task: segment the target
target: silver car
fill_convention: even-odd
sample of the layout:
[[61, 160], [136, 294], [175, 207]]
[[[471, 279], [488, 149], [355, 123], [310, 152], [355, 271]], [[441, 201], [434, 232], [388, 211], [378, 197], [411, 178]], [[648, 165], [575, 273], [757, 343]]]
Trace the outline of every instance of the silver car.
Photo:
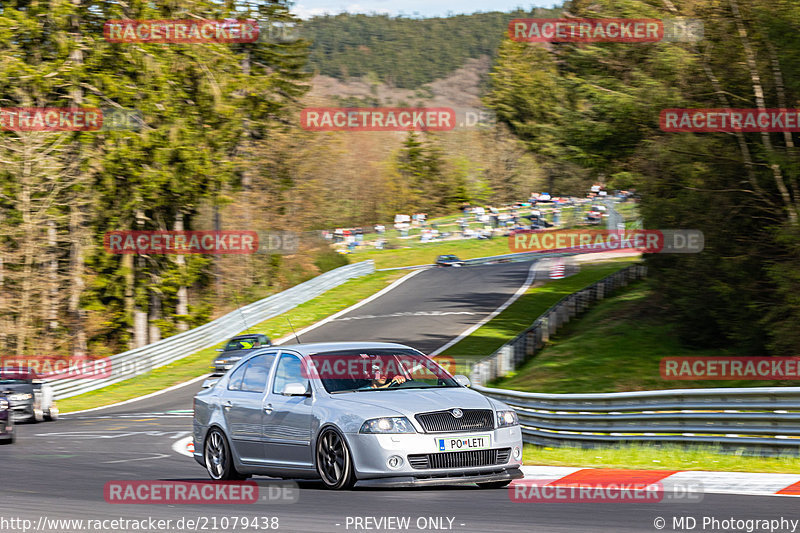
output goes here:
[[194, 458], [216, 480], [244, 479], [253, 475], [320, 480], [329, 489], [346, 489], [355, 486], [406, 486], [475, 483], [484, 488], [502, 488], [521, 476], [522, 438], [516, 413], [506, 405], [468, 388], [469, 380], [464, 376], [452, 376], [423, 353], [402, 344], [361, 342], [294, 345], [254, 350], [218, 380], [209, 380], [194, 399]]

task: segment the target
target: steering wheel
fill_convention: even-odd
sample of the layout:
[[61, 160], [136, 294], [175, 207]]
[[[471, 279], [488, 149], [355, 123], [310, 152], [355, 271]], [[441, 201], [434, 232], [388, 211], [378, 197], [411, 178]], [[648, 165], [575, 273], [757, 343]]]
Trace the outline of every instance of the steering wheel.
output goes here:
[[414, 380], [412, 378], [408, 378], [403, 382], [401, 383], [394, 381], [391, 382], [388, 388], [392, 388], [397, 387]]

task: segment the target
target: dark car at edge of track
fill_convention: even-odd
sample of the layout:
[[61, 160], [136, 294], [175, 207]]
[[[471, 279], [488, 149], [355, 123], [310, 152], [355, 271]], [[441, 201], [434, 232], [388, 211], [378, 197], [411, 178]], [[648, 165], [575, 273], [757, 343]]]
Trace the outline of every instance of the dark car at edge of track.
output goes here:
[[33, 370], [27, 367], [3, 367], [0, 373], [0, 394], [4, 394], [9, 405], [8, 410], [15, 422], [26, 421], [32, 422], [53, 421], [58, 419], [59, 412], [54, 399], [54, 392], [51, 386]]
[[465, 262], [454, 255], [439, 255], [435, 263], [439, 267], [462, 267]]
[[242, 358], [256, 348], [267, 347], [272, 345], [271, 341], [267, 335], [261, 334], [244, 334], [235, 336], [228, 340], [224, 348], [216, 350], [222, 354], [215, 357], [212, 364], [213, 370], [212, 375], [218, 376], [224, 374]]
[[8, 400], [5, 394], [0, 389], [0, 445], [5, 444], [12, 444], [15, 440], [15, 430], [13, 417]]

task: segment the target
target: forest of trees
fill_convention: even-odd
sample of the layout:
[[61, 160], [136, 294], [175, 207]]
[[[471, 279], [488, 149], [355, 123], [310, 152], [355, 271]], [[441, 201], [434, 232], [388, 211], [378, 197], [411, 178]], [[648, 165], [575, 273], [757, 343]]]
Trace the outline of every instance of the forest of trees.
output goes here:
[[338, 78], [355, 78], [372, 74], [379, 80], [397, 87], [416, 89], [427, 83], [444, 77], [463, 65], [467, 58], [478, 58], [483, 55], [494, 56], [504, 36], [509, 20], [514, 18], [547, 17], [556, 16], [561, 10], [540, 8], [530, 12], [518, 10], [510, 13], [494, 12], [460, 15], [444, 18], [417, 19], [379, 15], [358, 15], [344, 14], [316, 17], [302, 24], [301, 34], [312, 42], [309, 65], [315, 72]]
[[656, 255], [647, 257], [665, 320], [676, 323], [682, 340], [692, 346], [730, 347], [751, 354], [795, 354], [800, 334], [800, 232], [798, 227], [800, 154], [795, 133], [665, 133], [659, 129], [659, 112], [666, 108], [796, 108], [800, 94], [800, 3], [790, 0], [574, 0], [564, 5], [567, 16], [588, 18], [617, 17], [645, 18], [692, 17], [704, 20], [704, 39], [697, 43], [615, 43], [534, 45], [505, 40], [491, 74], [492, 88], [485, 101], [536, 156], [538, 163], [557, 176], [571, 175], [578, 167], [619, 188], [636, 187], [642, 194], [641, 210], [648, 228], [694, 228], [705, 232], [705, 252], [694, 255]]
[[[204, 229], [231, 228], [232, 216], [255, 217], [251, 210], [236, 211], [220, 222], [219, 214], [237, 192], [245, 200], [260, 169], [250, 162], [274, 132], [284, 128], [306, 86], [307, 42], [185, 45], [110, 43], [103, 39], [103, 24], [108, 19], [267, 18], [294, 21], [285, 4], [244, 1], [228, 7], [213, 1], [175, 1], [159, 7], [150, 2], [64, 1], [32, 2], [21, 0], [0, 5], [0, 107], [94, 107], [137, 109], [145, 119], [139, 131], [61, 132], [5, 132], [0, 133], [0, 350], [16, 353], [67, 353], [105, 355], [111, 350], [142, 345], [203, 322], [212, 311], [215, 299], [232, 294], [208, 289], [225, 259], [199, 256], [140, 256], [107, 254], [102, 246], [104, 232], [117, 229], [197, 229], [203, 217], [212, 220]], [[269, 283], [269, 274], [279, 259], [267, 255], [248, 257], [248, 266], [261, 283]], [[259, 225], [248, 220], [248, 230]]]
[[[509, 20], [524, 13], [491, 13], [424, 20], [360, 15], [321, 16], [303, 24], [305, 38], [295, 42], [185, 45], [110, 43], [103, 39], [103, 23], [110, 19], [257, 18], [297, 23], [285, 2], [176, 0], [163, 6], [136, 0], [124, 4], [102, 0], [15, 1], [0, 4], [0, 107], [95, 107], [137, 109], [144, 119], [139, 131], [59, 132], [0, 131], [0, 349], [12, 353], [88, 353], [102, 356], [157, 340], [339, 264], [326, 248], [309, 237], [293, 257], [261, 254], [242, 257], [110, 255], [102, 247], [104, 232], [115, 230], [214, 229], [266, 229], [303, 231], [389, 221], [394, 213], [424, 210], [433, 215], [451, 211], [463, 203], [512, 202], [543, 186], [559, 194], [580, 194], [595, 180], [642, 193], [641, 210], [648, 228], [700, 228], [707, 238], [703, 254], [647, 257], [664, 317], [676, 323], [683, 341], [696, 346], [733, 346], [751, 353], [793, 353], [800, 310], [799, 152], [792, 133], [670, 134], [658, 129], [661, 109], [684, 107], [793, 107], [800, 96], [800, 4], [790, 0], [577, 0], [565, 3], [564, 17], [695, 17], [705, 21], [705, 39], [697, 43], [526, 44], [503, 39]], [[346, 80], [365, 76], [389, 86], [420, 89], [481, 55], [494, 58], [482, 101], [498, 115], [497, 127], [434, 134], [310, 132], [297, 127], [315, 72]], [[532, 15], [545, 18], [560, 11], [538, 10]]]
[[[312, 42], [306, 39], [284, 43], [192, 44], [110, 43], [103, 38], [104, 22], [119, 19], [251, 19], [298, 23], [285, 2], [178, 0], [161, 6], [138, 0], [123, 4], [101, 0], [55, 0], [43, 2], [16, 1], [0, 4], [0, 108], [33, 107], [89, 107], [138, 110], [144, 121], [136, 131], [38, 132], [0, 131], [0, 350], [18, 355], [34, 353], [107, 355], [153, 342], [346, 262], [309, 231], [344, 225], [366, 225], [390, 220], [397, 211], [427, 209], [432, 214], [449, 210], [462, 202], [512, 198], [527, 187], [523, 167], [527, 157], [508, 132], [468, 132], [441, 137], [398, 134], [319, 134], [299, 129], [297, 117], [311, 84], [313, 68], [308, 62]], [[259, 254], [240, 256], [111, 255], [103, 249], [103, 234], [117, 230], [179, 230], [183, 229], [291, 230], [304, 232], [300, 253], [289, 256]], [[448, 61], [448, 68], [477, 53], [465, 38]], [[372, 39], [384, 41], [385, 17], [370, 17]], [[502, 27], [493, 32], [496, 48], [503, 33]], [[407, 29], [406, 19], [392, 23]], [[345, 28], [349, 21], [334, 17]]]

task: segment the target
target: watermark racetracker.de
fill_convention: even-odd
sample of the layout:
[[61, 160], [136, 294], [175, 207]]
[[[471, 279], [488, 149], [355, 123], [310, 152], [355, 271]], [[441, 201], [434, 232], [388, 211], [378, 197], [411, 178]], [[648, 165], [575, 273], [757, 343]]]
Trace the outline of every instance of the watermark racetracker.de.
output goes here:
[[105, 502], [112, 504], [161, 504], [165, 505], [248, 504], [264, 503], [271, 504], [291, 504], [299, 501], [299, 488], [297, 484], [289, 481], [260, 485], [254, 481], [216, 481], [212, 480], [194, 481], [159, 480], [113, 480], [105, 483], [103, 491]]
[[318, 107], [302, 109], [300, 116], [300, 124], [303, 129], [310, 131], [450, 131], [456, 127], [456, 112], [450, 107], [374, 107], [352, 108]]
[[704, 248], [704, 234], [698, 230], [617, 230], [575, 229], [573, 230], [524, 230], [512, 232], [509, 236], [509, 246], [512, 252], [572, 252], [579, 253], [612, 252], [623, 253], [633, 251], [644, 253], [700, 253]]
[[214, 20], [192, 19], [126, 19], [124, 20], [109, 20], [104, 23], [103, 33], [106, 41], [113, 43], [194, 44], [221, 43], [291, 43], [300, 39], [300, 27], [295, 21], [273, 20], [256, 20], [252, 19], [242, 20], [230, 19]]
[[698, 503], [703, 500], [704, 490], [702, 483], [695, 481], [689, 482], [664, 480], [655, 482], [628, 480], [577, 481], [542, 479], [522, 479], [514, 482], [508, 489], [509, 498], [516, 503], [616, 503], [620, 504], [633, 503]]
[[800, 357], [751, 357], [719, 356], [717, 357], [663, 357], [660, 362], [660, 372], [662, 379], [669, 380], [800, 380]]
[[0, 130], [8, 131], [27, 132], [39, 131], [43, 132], [116, 131], [139, 131], [143, 123], [142, 113], [137, 110], [121, 108], [69, 107], [9, 107], [0, 109]]
[[581, 18], [558, 19], [532, 18], [530, 19], [514, 19], [510, 21], [508, 31], [512, 40], [523, 42], [570, 42], [579, 43], [602, 42], [640, 43], [661, 42], [696, 42], [703, 39], [704, 33], [703, 20], [684, 18], [656, 19], [638, 19], [616, 18], [595, 19]]
[[663, 132], [718, 132], [722, 133], [739, 132], [791, 132], [800, 131], [800, 109], [790, 108], [775, 108], [765, 109], [743, 108], [688, 108], [663, 109], [660, 114], [660, 127]]
[[245, 230], [201, 230], [197, 231], [169, 230], [121, 230], [106, 232], [104, 236], [104, 247], [107, 252], [113, 254], [141, 254], [145, 255], [174, 254], [252, 254], [256, 253], [277, 254], [291, 254], [297, 252], [299, 241], [298, 233], [289, 231], [277, 232]]

